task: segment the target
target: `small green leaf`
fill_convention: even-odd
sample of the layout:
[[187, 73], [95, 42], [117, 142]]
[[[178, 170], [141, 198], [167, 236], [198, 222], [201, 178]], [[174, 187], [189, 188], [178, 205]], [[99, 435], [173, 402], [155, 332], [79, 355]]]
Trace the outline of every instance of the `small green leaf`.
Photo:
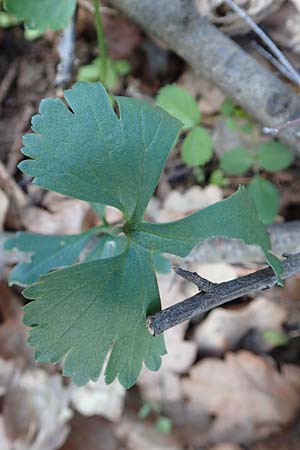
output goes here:
[[248, 185], [247, 187], [249, 194], [253, 200], [257, 209], [260, 220], [265, 224], [269, 224], [273, 222], [274, 218], [277, 216], [279, 209], [279, 196], [278, 191], [275, 185], [269, 181], [259, 176], [255, 176]]
[[20, 21], [14, 16], [8, 13], [1, 11], [0, 12], [0, 27], [4, 28], [8, 28], [16, 25], [19, 24]]
[[25, 306], [25, 323], [33, 327], [30, 333], [29, 343], [36, 348], [35, 355], [37, 360], [43, 362], [57, 362], [64, 359], [63, 374], [72, 377], [75, 384], [82, 385], [90, 380], [97, 381], [107, 356], [111, 351], [105, 372], [105, 381], [110, 384], [117, 377], [122, 385], [128, 389], [134, 384], [140, 372], [143, 361], [150, 370], [158, 370], [161, 363], [161, 357], [165, 352], [163, 336], [152, 337], [146, 329], [146, 316], [160, 310], [159, 294], [150, 252], [133, 245], [125, 252], [116, 257], [83, 263], [53, 272], [42, 277], [39, 282], [26, 289], [24, 293], [24, 297], [35, 300]]
[[42, 187], [90, 202], [103, 203], [120, 209], [128, 220], [139, 221], [143, 215], [181, 126], [177, 120], [162, 110], [136, 99], [121, 97], [115, 97], [119, 107], [120, 119], [112, 108], [109, 97], [101, 83], [91, 83], [77, 82], [72, 89], [65, 91], [65, 97], [73, 111], [70, 111], [60, 99], [48, 99], [41, 102], [39, 115], [34, 116], [32, 120], [32, 128], [35, 133], [24, 136], [23, 154], [32, 158], [19, 164], [20, 169], [34, 178], [34, 183]]
[[157, 105], [182, 122], [184, 129], [188, 129], [200, 123], [201, 115], [197, 103], [193, 97], [186, 91], [182, 88], [175, 84], [171, 84], [164, 87], [159, 90], [156, 101]]
[[170, 253], [183, 257], [187, 255], [195, 245], [202, 242], [212, 237], [222, 236], [234, 239], [240, 239], [249, 245], [255, 244], [260, 246], [264, 252], [266, 259], [277, 275], [279, 282], [282, 282], [280, 277], [282, 270], [280, 261], [270, 253], [271, 245], [269, 237], [264, 226], [259, 222], [256, 209], [245, 188], [241, 187], [237, 192], [227, 199], [212, 205], [187, 217], [174, 222], [159, 224], [144, 222], [137, 226], [132, 233], [132, 239], [139, 244], [156, 251]]
[[256, 159], [260, 167], [270, 172], [275, 172], [286, 168], [293, 162], [293, 157], [291, 153], [287, 147], [283, 144], [279, 142], [274, 141], [270, 141], [259, 146], [256, 153]]
[[287, 345], [289, 340], [287, 336], [281, 331], [273, 330], [267, 330], [263, 332], [263, 338], [269, 343], [275, 346], [283, 346]]
[[249, 153], [246, 149], [239, 147], [226, 151], [222, 156], [220, 160], [220, 165], [223, 170], [227, 173], [233, 175], [238, 175], [242, 174], [251, 168], [253, 161]]
[[[118, 84], [119, 78], [126, 75], [130, 72], [131, 68], [130, 64], [125, 60], [113, 60], [107, 56], [106, 61], [106, 74], [105, 85], [109, 90], [115, 89]], [[102, 78], [103, 69], [102, 65], [103, 63], [102, 59], [98, 57], [99, 58], [94, 59], [91, 64], [82, 66], [79, 70], [77, 76], [77, 80], [80, 81], [95, 82], [100, 80], [105, 81]]]
[[229, 183], [229, 179], [224, 176], [224, 172], [220, 169], [216, 169], [211, 173], [209, 181], [210, 184], [215, 184], [215, 185], [223, 187], [228, 185]]
[[15, 16], [19, 21], [24, 21], [27, 27], [33, 29], [37, 29], [41, 32], [43, 32], [47, 29], [57, 30], [62, 29], [67, 26], [75, 10], [76, 0], [4, 0], [4, 6], [7, 11]]
[[138, 413], [139, 418], [144, 419], [148, 417], [152, 411], [151, 407], [150, 406], [147, 402], [144, 402], [144, 403], [140, 409]]
[[195, 166], [204, 165], [211, 159], [213, 152], [212, 144], [210, 135], [204, 128], [196, 126], [189, 132], [183, 142], [182, 149], [182, 160], [188, 165]]
[[168, 434], [171, 432], [172, 428], [172, 422], [169, 418], [164, 416], [160, 416], [156, 421], [155, 424], [155, 428], [157, 432]]
[[16, 237], [6, 241], [4, 246], [7, 251], [15, 248], [22, 252], [32, 253], [29, 261], [17, 264], [14, 269], [10, 272], [9, 281], [9, 285], [16, 284], [26, 286], [33, 283], [38, 280], [39, 276], [48, 272], [53, 269], [69, 265], [75, 262], [90, 237], [90, 233], [85, 233], [77, 235], [56, 235], [52, 236], [19, 232]]
[[221, 107], [220, 111], [223, 115], [227, 117], [231, 117], [233, 114], [235, 109], [235, 105], [232, 103], [230, 99], [225, 99], [222, 104]]

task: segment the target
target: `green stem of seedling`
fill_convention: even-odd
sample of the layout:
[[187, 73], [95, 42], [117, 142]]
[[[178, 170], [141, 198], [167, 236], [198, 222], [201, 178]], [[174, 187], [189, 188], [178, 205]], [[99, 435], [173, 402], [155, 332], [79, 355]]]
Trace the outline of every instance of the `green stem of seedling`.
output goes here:
[[94, 9], [95, 13], [96, 28], [97, 34], [98, 45], [100, 56], [100, 81], [102, 81], [104, 85], [106, 84], [107, 66], [107, 47], [104, 32], [102, 20], [100, 12], [100, 9], [101, 5], [99, 0], [93, 0]]

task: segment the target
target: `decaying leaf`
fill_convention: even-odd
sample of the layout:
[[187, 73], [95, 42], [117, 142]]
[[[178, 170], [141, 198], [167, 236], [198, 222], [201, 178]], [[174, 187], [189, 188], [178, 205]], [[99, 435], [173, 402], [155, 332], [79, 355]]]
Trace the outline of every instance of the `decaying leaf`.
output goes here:
[[99, 415], [113, 421], [118, 421], [122, 415], [125, 395], [125, 389], [117, 380], [108, 386], [105, 383], [104, 379], [101, 377], [96, 383], [90, 382], [84, 386], [80, 387], [75, 386], [72, 395], [72, 403], [76, 410], [80, 412], [82, 415], [87, 416]]
[[45, 370], [37, 369], [33, 369], [22, 374], [16, 373], [14, 379], [11, 380], [9, 387], [4, 398], [3, 409], [3, 417], [5, 433], [10, 444], [10, 448], [18, 450], [56, 450], [62, 445], [68, 435], [69, 429], [67, 424], [71, 417], [72, 413], [68, 406], [70, 401], [71, 389], [63, 386], [61, 376], [59, 375], [48, 375]]
[[128, 415], [124, 416], [117, 428], [117, 434], [121, 439], [125, 441], [130, 450], [183, 450], [183, 447], [172, 434], [158, 433], [155, 429], [153, 424], [140, 420], [136, 417]]
[[26, 230], [27, 231], [35, 233], [48, 234], [74, 234], [82, 232], [85, 227], [85, 223], [87, 215], [90, 209], [88, 203], [79, 200], [66, 198], [57, 194], [49, 193], [46, 196], [43, 202], [43, 208], [32, 206], [25, 209], [22, 214], [22, 222]]
[[[292, 365], [284, 365], [280, 373], [270, 361], [246, 351], [241, 351], [237, 353], [227, 353], [224, 360], [213, 358], [204, 359], [191, 369], [189, 378], [183, 379], [183, 389], [189, 405], [195, 411], [206, 413], [211, 419], [210, 426], [202, 430], [201, 442], [215, 443], [220, 442], [245, 443], [264, 438], [280, 430], [294, 420], [299, 409], [300, 393], [300, 368]], [[197, 433], [195, 433], [194, 445], [198, 445], [197, 440]]]
[[255, 330], [259, 332], [270, 331], [278, 331], [282, 329], [282, 325], [287, 318], [287, 313], [286, 309], [263, 297], [258, 297], [247, 306], [240, 309], [231, 310], [222, 308], [218, 308], [210, 312], [208, 316], [197, 328], [195, 332], [195, 339], [198, 345], [199, 350], [205, 352], [210, 352], [214, 354], [222, 354], [226, 351], [234, 348], [243, 337], [251, 330]]
[[115, 434], [114, 425], [101, 417], [94, 416], [92, 417], [84, 417], [77, 413], [76, 412], [70, 423], [70, 433], [64, 445], [59, 450], [117, 450], [122, 449], [121, 444]]

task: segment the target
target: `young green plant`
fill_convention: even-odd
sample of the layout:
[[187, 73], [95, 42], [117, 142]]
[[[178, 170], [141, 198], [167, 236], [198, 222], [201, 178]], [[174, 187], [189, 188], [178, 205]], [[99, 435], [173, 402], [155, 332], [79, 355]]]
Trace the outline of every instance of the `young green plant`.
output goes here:
[[[242, 187], [229, 198], [175, 222], [156, 224], [143, 221], [144, 214], [170, 152], [182, 127], [182, 123], [162, 109], [133, 98], [114, 97], [118, 108], [118, 116], [112, 107], [110, 99], [102, 84], [79, 82], [65, 92], [65, 103], [60, 99], [46, 99], [41, 102], [39, 114], [32, 118], [32, 133], [24, 136], [23, 154], [29, 158], [20, 163], [19, 168], [33, 179], [33, 184], [92, 203], [111, 205], [121, 210], [124, 216], [124, 223], [111, 229], [104, 225], [75, 236], [45, 236], [22, 233], [6, 243], [6, 248], [16, 248], [32, 255], [29, 261], [18, 265], [11, 273], [10, 282], [28, 286], [22, 294], [32, 302], [26, 304], [24, 322], [31, 327], [29, 342], [35, 349], [36, 360], [46, 362], [64, 361], [63, 374], [72, 377], [76, 384], [81, 385], [98, 378], [106, 361], [105, 380], [110, 384], [116, 377], [127, 388], [134, 384], [144, 363], [150, 370], [157, 370], [166, 351], [163, 336], [152, 337], [146, 327], [146, 317], [160, 310], [160, 301], [154, 267], [153, 256], [158, 252], [165, 252], [185, 257], [196, 244], [214, 236], [241, 239], [248, 245], [257, 244], [262, 248], [267, 261], [276, 273], [280, 283], [281, 263], [271, 252], [270, 238], [259, 220], [255, 207], [246, 190]], [[77, 262], [79, 254], [94, 235], [100, 235], [100, 240], [83, 261]], [[103, 238], [109, 243], [109, 251], [103, 252]]]
[[200, 125], [201, 121], [201, 113], [195, 99], [185, 90], [176, 84], [173, 84], [162, 87], [159, 91], [156, 100], [156, 104], [181, 121], [183, 125], [182, 130], [186, 132], [186, 135], [183, 140], [181, 156], [183, 161], [188, 165], [197, 168], [204, 166], [211, 159], [213, 152], [212, 144], [210, 135], [206, 129]]

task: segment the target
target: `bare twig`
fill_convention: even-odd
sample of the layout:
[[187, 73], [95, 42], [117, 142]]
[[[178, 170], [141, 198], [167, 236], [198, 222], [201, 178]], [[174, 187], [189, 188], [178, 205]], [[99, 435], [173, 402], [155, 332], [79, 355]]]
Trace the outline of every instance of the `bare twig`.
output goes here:
[[0, 106], [3, 101], [9, 90], [17, 74], [18, 65], [18, 61], [16, 59], [10, 66], [6, 74], [0, 84]]
[[263, 41], [278, 60], [287, 70], [286, 76], [292, 81], [300, 87], [300, 75], [293, 66], [274, 43], [267, 35], [253, 20], [249, 15], [232, 0], [224, 0], [224, 2], [240, 16], [245, 22], [259, 37]]
[[[258, 292], [275, 286], [277, 282], [276, 276], [271, 268], [267, 268], [255, 272], [249, 275], [241, 277], [237, 279], [222, 283], [216, 284], [213, 292], [202, 292], [195, 295], [163, 310], [147, 318], [147, 324], [149, 332], [153, 335], [157, 335], [187, 320], [195, 317], [202, 313], [253, 292]], [[294, 255], [290, 255], [287, 259], [282, 262], [283, 270], [283, 274], [282, 278], [285, 279], [297, 273], [300, 273], [300, 253]]]
[[274, 127], [264, 127], [262, 130], [264, 134], [269, 134], [273, 136], [276, 136], [280, 131], [293, 127], [300, 127], [300, 118], [296, 118], [298, 119], [291, 120], [284, 123], [283, 124], [273, 128]]
[[269, 52], [255, 41], [251, 41], [251, 46], [261, 55], [271, 64], [284, 76], [288, 79], [290, 79], [290, 73], [288, 69], [279, 61]]
[[198, 274], [195, 272], [191, 272], [187, 270], [185, 270], [178, 266], [178, 267], [175, 268], [175, 272], [179, 275], [197, 286], [200, 291], [207, 292], [214, 292], [216, 287], [216, 284], [211, 282], [208, 280], [202, 277]]
[[69, 82], [72, 76], [73, 63], [75, 58], [75, 20], [73, 16], [68, 26], [64, 29], [59, 41], [58, 46], [58, 53], [60, 58], [60, 62], [57, 67], [57, 73], [55, 81], [55, 86], [63, 86]]

